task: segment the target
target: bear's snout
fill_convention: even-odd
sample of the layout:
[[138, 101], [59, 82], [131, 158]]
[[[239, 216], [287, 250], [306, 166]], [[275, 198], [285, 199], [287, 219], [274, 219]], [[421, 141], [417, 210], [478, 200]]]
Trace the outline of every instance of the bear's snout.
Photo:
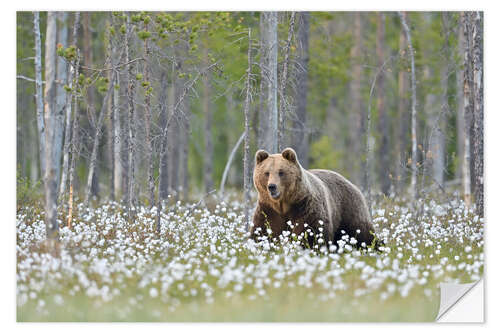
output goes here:
[[271, 197], [275, 199], [279, 197], [280, 193], [279, 194], [278, 188], [276, 184], [269, 184], [268, 187], [268, 189], [270, 193]]

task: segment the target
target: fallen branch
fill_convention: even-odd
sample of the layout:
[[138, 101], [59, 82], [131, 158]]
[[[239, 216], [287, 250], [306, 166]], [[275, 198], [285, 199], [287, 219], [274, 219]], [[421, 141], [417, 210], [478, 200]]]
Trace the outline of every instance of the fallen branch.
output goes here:
[[230, 154], [224, 170], [223, 174], [219, 191], [219, 195], [222, 197], [224, 193], [224, 188], [227, 177], [232, 161], [237, 150], [241, 143], [245, 137], [245, 133], [244, 131], [233, 148]]

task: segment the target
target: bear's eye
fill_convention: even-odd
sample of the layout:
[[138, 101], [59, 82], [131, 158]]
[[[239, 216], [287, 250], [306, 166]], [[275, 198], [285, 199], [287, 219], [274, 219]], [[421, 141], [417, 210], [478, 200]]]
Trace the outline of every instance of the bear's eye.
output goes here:
[[281, 169], [279, 172], [279, 175], [280, 177], [284, 175], [284, 173]]
[[269, 172], [265, 172], [265, 176], [268, 177], [269, 176]]

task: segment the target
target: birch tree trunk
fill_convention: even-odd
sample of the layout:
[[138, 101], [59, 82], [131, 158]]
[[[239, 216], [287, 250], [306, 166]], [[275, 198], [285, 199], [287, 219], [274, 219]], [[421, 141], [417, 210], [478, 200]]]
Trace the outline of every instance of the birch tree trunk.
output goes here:
[[266, 91], [266, 99], [264, 103], [263, 116], [268, 126], [264, 135], [263, 149], [265, 149], [271, 153], [276, 153], [278, 150], [278, 120], [277, 97], [277, 88], [278, 84], [277, 79], [278, 44], [277, 21], [277, 12], [262, 12], [260, 18], [262, 22], [262, 34], [261, 57], [264, 58], [261, 70], [261, 80], [265, 80], [264, 87]]
[[[379, 159], [379, 179], [382, 193], [388, 196], [390, 189], [390, 180], [389, 176], [391, 167], [390, 168], [389, 134], [389, 128], [387, 112], [385, 102], [386, 95], [385, 82], [385, 73], [383, 68], [378, 78], [377, 89], [378, 127], [380, 138], [378, 155]], [[379, 69], [383, 67], [385, 60], [385, 15], [379, 12], [377, 15], [377, 42], [376, 46], [377, 60], [377, 65]]]
[[[72, 133], [71, 134], [72, 116], [72, 106], [71, 108], [73, 93], [69, 93], [66, 95], [65, 112], [66, 110], [65, 123], [65, 135], [64, 140], [63, 159], [63, 163], [59, 196], [61, 197], [65, 194], [66, 190], [66, 185], [68, 177], [69, 167], [69, 157]], [[80, 14], [79, 12], [76, 12], [74, 18], [74, 22], [72, 34], [72, 45], [76, 46], [77, 44], [78, 30]], [[74, 88], [73, 84], [74, 74], [76, 69], [74, 62], [69, 62], [69, 72], [67, 81], [70, 89]]]
[[183, 130], [181, 136], [182, 141], [180, 155], [180, 163], [181, 167], [179, 171], [180, 171], [180, 176], [183, 198], [187, 202], [189, 194], [189, 173], [188, 164], [190, 137], [190, 117], [191, 117], [189, 96], [188, 98], [187, 94], [182, 101], [183, 109]]
[[464, 200], [467, 206], [471, 206], [472, 196], [472, 187], [471, 180], [473, 180], [471, 166], [473, 166], [472, 150], [474, 146], [474, 136], [472, 132], [474, 121], [474, 113], [473, 80], [472, 38], [472, 32], [469, 12], [464, 12], [461, 17], [461, 24], [463, 28], [464, 36], [464, 71], [463, 84], [464, 100], [465, 132], [464, 157], [464, 165], [463, 169], [464, 175]]
[[258, 122], [258, 126], [255, 126], [256, 137], [257, 141], [257, 145], [259, 149], [265, 147], [265, 136], [268, 131], [269, 125], [267, 121], [266, 112], [267, 91], [266, 87], [267, 87], [266, 83], [267, 81], [264, 76], [264, 73], [266, 73], [266, 57], [264, 41], [265, 41], [264, 15], [261, 11], [260, 16], [259, 24], [260, 38], [260, 42], [259, 40], [260, 48], [259, 66], [260, 74], [259, 97], [259, 103], [258, 112], [254, 112]]
[[297, 32], [298, 46], [297, 72], [296, 113], [293, 123], [294, 134], [292, 138], [292, 146], [295, 150], [301, 163], [304, 168], [308, 169], [309, 146], [307, 128], [307, 107], [308, 85], [309, 46], [310, 20], [310, 12], [298, 12], [298, 28]]
[[475, 12], [472, 14], [473, 32], [473, 56], [474, 102], [474, 153], [475, 157], [474, 161], [475, 179], [475, 189], [474, 194], [478, 213], [482, 218], [484, 215], [484, 194], [483, 190], [484, 186], [483, 169], [483, 112], [483, 16], [482, 12]]
[[456, 135], [457, 137], [456, 146], [458, 161], [458, 166], [455, 173], [456, 178], [464, 187], [464, 169], [465, 153], [464, 149], [465, 145], [465, 114], [464, 109], [463, 80], [464, 74], [463, 63], [464, 45], [463, 26], [460, 20], [463, 13], [460, 13], [460, 16], [457, 29], [457, 34], [458, 60], [456, 76], [456, 104], [457, 108], [456, 113], [457, 114], [456, 121]]
[[36, 110], [37, 128], [38, 130], [39, 156], [40, 174], [45, 178], [45, 132], [44, 109], [43, 95], [42, 78], [41, 42], [40, 31], [39, 12], [34, 12], [34, 25], [35, 47], [35, 90]]
[[417, 188], [417, 122], [416, 115], [417, 111], [416, 90], [415, 64], [413, 44], [412, 45], [411, 33], [406, 21], [405, 13], [399, 12], [399, 14], [404, 31], [405, 31], [406, 39], [408, 43], [410, 60], [411, 64], [411, 140], [412, 144], [411, 167], [411, 174], [410, 193], [415, 200], [418, 196]]
[[[203, 78], [203, 102], [204, 124], [204, 143], [205, 143], [203, 176], [205, 189], [207, 193], [212, 190], [214, 186], [213, 177], [213, 148], [212, 131], [213, 113], [211, 99], [212, 98], [210, 78], [211, 76], [209, 71]], [[205, 46], [204, 55], [204, 64], [206, 68], [209, 64], [208, 53], [208, 48]]]
[[[113, 106], [112, 110], [113, 116], [113, 157], [114, 165], [113, 172], [114, 182], [113, 184], [115, 195], [122, 195], [123, 168], [121, 156], [122, 149], [121, 134], [122, 132], [120, 114], [120, 91], [115, 89], [114, 88], [113, 95]], [[117, 74], [116, 81], [116, 85], [120, 87], [120, 78]]]
[[246, 82], [246, 92], [244, 110], [245, 127], [244, 138], [244, 158], [243, 162], [244, 166], [244, 209], [246, 230], [249, 230], [250, 224], [250, 212], [251, 208], [250, 199], [250, 193], [252, 184], [251, 180], [250, 151], [250, 117], [249, 113], [251, 96], [251, 84], [252, 62], [251, 54], [252, 50], [251, 30], [249, 27], [248, 36], [248, 55], [247, 53], [248, 62]]
[[284, 136], [287, 106], [288, 102], [286, 96], [286, 89], [288, 78], [288, 69], [289, 65], [290, 49], [293, 35], [294, 31], [295, 18], [296, 12], [291, 12], [288, 33], [287, 42], [285, 46], [285, 51], [281, 80], [279, 88], [279, 96], [280, 100], [278, 114], [278, 151], [281, 151], [285, 148], [284, 143]]
[[438, 185], [443, 186], [445, 181], [446, 161], [446, 129], [448, 121], [447, 118], [449, 113], [448, 92], [448, 82], [449, 74], [451, 71], [450, 59], [449, 34], [449, 19], [446, 13], [442, 13], [442, 18], [444, 41], [442, 63], [440, 71], [440, 83], [441, 87], [440, 110], [434, 125], [431, 122], [431, 126], [437, 125], [437, 130], [432, 135], [433, 141], [432, 139], [430, 150], [432, 152], [433, 164], [433, 180], [438, 183]]
[[57, 175], [53, 157], [54, 151], [54, 141], [55, 127], [57, 123], [56, 94], [57, 88], [56, 83], [57, 61], [56, 49], [57, 37], [57, 14], [54, 12], [47, 12], [47, 24], [45, 50], [45, 82], [44, 103], [45, 143], [45, 168], [44, 181], [45, 203], [45, 218], [47, 239], [50, 241], [58, 240], [58, 235], [59, 227], [57, 219]]
[[[59, 183], [61, 176], [61, 160], [63, 148], [63, 142], [65, 125], [64, 123], [66, 111], [67, 93], [64, 87], [67, 81], [68, 64], [64, 58], [58, 56], [56, 61], [57, 65], [56, 82], [56, 114], [54, 131], [53, 162], [55, 169], [57, 180], [58, 190], [59, 188]], [[67, 23], [68, 12], [57, 12], [58, 29], [57, 34], [57, 43], [67, 47], [68, 44], [68, 27]]]

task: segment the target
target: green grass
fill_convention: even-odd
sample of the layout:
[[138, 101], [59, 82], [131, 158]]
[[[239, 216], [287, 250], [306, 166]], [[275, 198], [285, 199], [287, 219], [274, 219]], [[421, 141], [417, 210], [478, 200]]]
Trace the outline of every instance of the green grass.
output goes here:
[[340, 295], [331, 300], [323, 301], [318, 300], [321, 290], [312, 290], [283, 288], [273, 291], [264, 299], [249, 300], [247, 295], [239, 295], [228, 298], [221, 296], [215, 298], [214, 303], [209, 304], [202, 300], [188, 300], [171, 312], [169, 305], [157, 300], [147, 299], [134, 307], [127, 303], [127, 298], [120, 298], [109, 303], [97, 306], [86, 297], [82, 296], [66, 300], [64, 306], [58, 306], [52, 302], [48, 303], [43, 313], [37, 310], [34, 303], [17, 310], [17, 321], [25, 322], [51, 321], [60, 322], [85, 322], [89, 321], [102, 322], [112, 321], [121, 322], [156, 322], [160, 321], [177, 322], [410, 322], [433, 321], [439, 308], [439, 292], [432, 299], [423, 295], [423, 289], [416, 289], [406, 297], [392, 297], [383, 302], [375, 295], [352, 298]]

